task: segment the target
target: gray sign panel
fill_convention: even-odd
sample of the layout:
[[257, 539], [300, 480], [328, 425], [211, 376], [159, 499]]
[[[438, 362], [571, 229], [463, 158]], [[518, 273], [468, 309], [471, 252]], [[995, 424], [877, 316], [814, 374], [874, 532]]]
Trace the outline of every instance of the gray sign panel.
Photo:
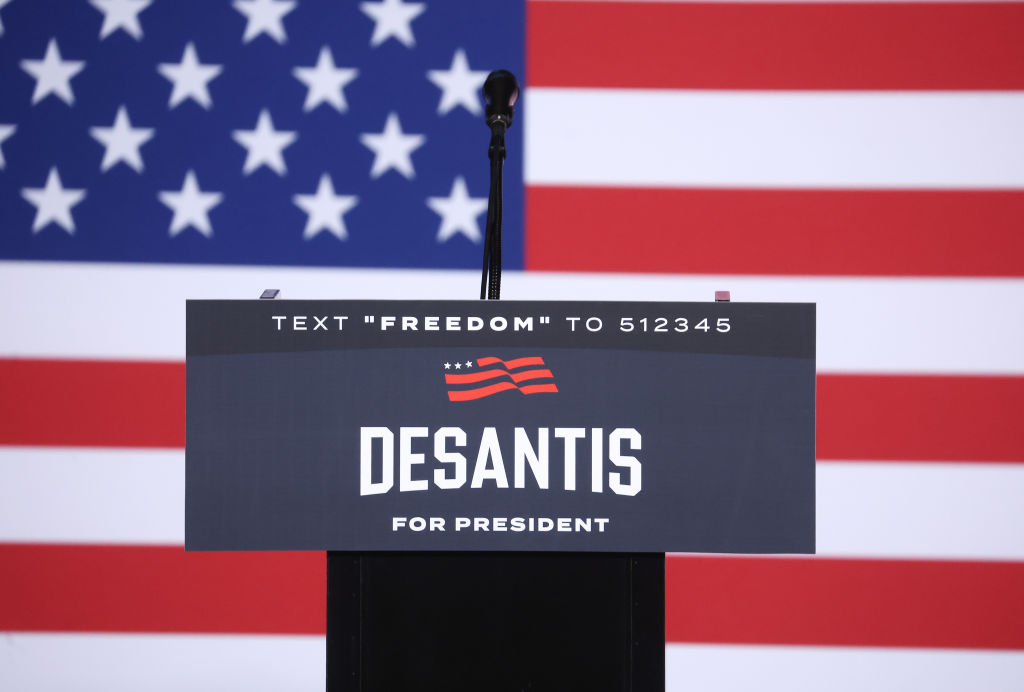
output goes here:
[[679, 551], [696, 552], [809, 553], [814, 551], [815, 313], [811, 304], [458, 301], [274, 301], [189, 301], [187, 308], [186, 548], [190, 549]]

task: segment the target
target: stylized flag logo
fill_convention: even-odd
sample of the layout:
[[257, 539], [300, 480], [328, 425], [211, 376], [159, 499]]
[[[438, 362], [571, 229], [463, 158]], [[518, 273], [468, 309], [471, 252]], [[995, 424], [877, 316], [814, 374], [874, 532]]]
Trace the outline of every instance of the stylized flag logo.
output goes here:
[[[475, 366], [481, 369], [460, 373], [445, 373], [445, 381], [448, 386], [448, 394], [450, 401], [468, 401], [487, 397], [504, 391], [517, 390], [523, 394], [548, 393], [558, 393], [552, 372], [546, 368], [542, 357], [526, 357], [505, 361], [495, 357], [484, 357], [476, 360]], [[474, 365], [473, 361], [444, 364], [446, 370], [455, 369], [472, 369]]]

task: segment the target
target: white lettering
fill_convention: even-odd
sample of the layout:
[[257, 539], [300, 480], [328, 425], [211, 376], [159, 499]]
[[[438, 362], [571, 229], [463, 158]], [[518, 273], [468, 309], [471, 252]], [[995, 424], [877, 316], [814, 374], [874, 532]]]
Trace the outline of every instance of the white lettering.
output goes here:
[[466, 434], [460, 427], [441, 427], [434, 433], [434, 456], [439, 462], [452, 465], [452, 476], [447, 476], [444, 469], [434, 469], [434, 484], [441, 489], [454, 489], [462, 487], [466, 481], [466, 458], [462, 453], [446, 451], [446, 438], [454, 438], [456, 447], [466, 447]]
[[592, 492], [599, 493], [603, 492], [603, 429], [599, 428], [592, 428], [592, 449], [591, 462]]
[[570, 491], [575, 491], [576, 487], [576, 441], [586, 436], [586, 430], [583, 428], [554, 428], [554, 437], [564, 439], [564, 489]]
[[400, 492], [411, 491], [424, 491], [428, 489], [428, 483], [426, 479], [413, 480], [412, 475], [412, 466], [425, 463], [425, 456], [421, 453], [413, 453], [412, 448], [412, 438], [426, 438], [429, 433], [427, 427], [408, 427], [402, 426], [399, 433], [399, 473], [400, 477], [399, 486]]
[[514, 483], [516, 488], [525, 488], [525, 469], [527, 462], [539, 489], [548, 489], [549, 456], [548, 451], [548, 428], [538, 428], [538, 445], [535, 451], [525, 429], [517, 427], [514, 432]]
[[[471, 483], [471, 488], [481, 488], [484, 480], [494, 480], [497, 488], [509, 488], [495, 427], [485, 427], [483, 433]], [[493, 467], [489, 469], [487, 464], [488, 458], [492, 461]]]
[[634, 456], [626, 456], [621, 453], [621, 444], [623, 439], [628, 439], [630, 443], [630, 449], [636, 451], [641, 450], [641, 434], [634, 428], [616, 428], [609, 437], [609, 457], [612, 464], [620, 467], [629, 469], [629, 481], [624, 483], [621, 479], [621, 474], [617, 472], [609, 473], [609, 488], [618, 495], [635, 496], [641, 491], [641, 464]]
[[[480, 489], [489, 481], [498, 489], [514, 488], [551, 489], [551, 429], [544, 427], [536, 428], [536, 438], [529, 428], [516, 427], [511, 430], [511, 439], [501, 440], [497, 427], [485, 427], [473, 441], [462, 427], [442, 427], [432, 431], [427, 427], [401, 426], [397, 433], [386, 427], [360, 427], [360, 495], [386, 494], [397, 487], [398, 492], [424, 492], [432, 486], [444, 490], [466, 488]], [[642, 435], [634, 428], [616, 428], [605, 438], [604, 428], [558, 427], [553, 429], [554, 438], [562, 440], [561, 449], [554, 447], [556, 468], [560, 452], [563, 469], [562, 489], [577, 492], [578, 474], [587, 475], [586, 469], [579, 469], [580, 441], [590, 437], [590, 492], [603, 493], [606, 488], [617, 495], [636, 496], [642, 491], [642, 464], [636, 453], [642, 449]], [[509, 478], [504, 461], [511, 443], [513, 475]], [[476, 454], [471, 476], [468, 468], [470, 444]], [[433, 436], [432, 455], [427, 450], [431, 445], [429, 441], [415, 442]]]
[[[393, 486], [394, 442], [394, 436], [391, 430], [385, 427], [362, 427], [360, 431], [360, 492], [362, 496], [387, 493]], [[373, 442], [376, 438], [381, 440], [382, 479], [377, 483], [372, 480], [373, 462]]]

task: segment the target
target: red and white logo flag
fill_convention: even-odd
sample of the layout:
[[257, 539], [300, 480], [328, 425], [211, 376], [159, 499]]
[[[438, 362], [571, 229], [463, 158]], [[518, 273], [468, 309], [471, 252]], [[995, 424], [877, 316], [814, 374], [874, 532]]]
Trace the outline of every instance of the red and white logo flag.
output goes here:
[[[516, 390], [525, 395], [539, 393], [558, 393], [551, 370], [546, 367], [542, 357], [524, 357], [506, 361], [493, 357], [484, 357], [475, 360], [475, 366], [481, 369], [460, 373], [445, 373], [445, 382], [448, 387], [448, 396], [450, 401], [468, 401], [483, 398], [507, 391]], [[473, 361], [468, 361], [464, 364], [469, 371], [474, 365]], [[454, 367], [462, 370], [463, 363], [456, 363]], [[446, 370], [452, 367], [452, 363], [445, 363]]]

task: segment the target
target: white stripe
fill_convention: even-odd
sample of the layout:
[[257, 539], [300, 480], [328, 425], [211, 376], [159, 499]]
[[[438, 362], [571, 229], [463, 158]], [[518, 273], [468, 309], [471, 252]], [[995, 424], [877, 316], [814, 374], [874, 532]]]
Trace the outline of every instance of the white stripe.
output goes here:
[[1024, 464], [985, 464], [854, 462], [825, 462], [817, 464], [817, 529], [819, 554], [857, 557], [1024, 560]]
[[[818, 552], [828, 556], [998, 560], [1024, 560], [1024, 526], [1020, 498], [1024, 497], [1024, 464], [828, 462], [818, 464], [817, 520]], [[182, 544], [184, 539], [184, 456], [183, 451], [0, 447], [0, 542], [69, 543]]]
[[9, 633], [0, 639], [0, 689], [21, 692], [182, 692], [189, 690], [205, 690], [259, 692], [324, 692], [327, 649], [324, 638], [317, 636], [60, 634]]
[[1023, 188], [1024, 179], [1024, 92], [875, 92], [685, 91], [657, 90], [532, 88], [524, 96], [526, 179], [527, 183], [648, 186], [851, 188]]
[[[570, 274], [505, 272], [503, 297], [524, 300], [635, 300], [710, 301], [716, 290], [731, 290], [733, 301], [818, 303], [818, 369], [823, 372], [1024, 374], [1024, 279], [838, 278]], [[23, 262], [0, 262], [0, 357], [30, 357], [183, 360], [186, 298], [255, 298], [263, 288], [281, 288], [283, 298], [472, 299], [479, 289], [478, 271], [421, 271], [245, 267]]]
[[[326, 657], [324, 637], [300, 636], [11, 633], [0, 639], [0, 688], [22, 692], [138, 692], [180, 692], [186, 689], [311, 692], [324, 690]], [[933, 692], [1017, 692], [1024, 677], [1024, 651], [932, 650], [831, 647], [670, 644], [666, 646], [666, 691], [696, 690], [704, 692], [818, 692], [824, 688], [832, 692], [901, 692], [918, 689]]]
[[699, 690], [703, 692], [748, 692], [752, 690], [787, 692], [905, 692], [909, 690], [927, 690], [931, 692], [1018, 692], [1024, 679], [1024, 652], [994, 651], [814, 647], [671, 644], [666, 647], [666, 690]]
[[0, 447], [0, 542], [52, 542], [146, 544], [182, 544], [184, 533], [184, 452], [180, 450], [145, 450]]

